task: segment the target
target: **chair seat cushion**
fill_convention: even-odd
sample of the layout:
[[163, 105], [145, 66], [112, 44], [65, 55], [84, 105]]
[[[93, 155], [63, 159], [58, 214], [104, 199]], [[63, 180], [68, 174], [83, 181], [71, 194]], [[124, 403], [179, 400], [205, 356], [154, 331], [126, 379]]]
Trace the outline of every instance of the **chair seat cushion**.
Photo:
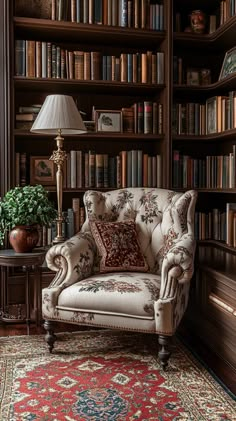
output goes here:
[[123, 315], [130, 317], [150, 319], [154, 319], [154, 302], [159, 298], [160, 284], [160, 276], [155, 274], [136, 272], [113, 272], [115, 273], [97, 274], [76, 283], [64, 289], [59, 295], [57, 308], [61, 309], [65, 309], [73, 311], [81, 311], [104, 314], [119, 315]]

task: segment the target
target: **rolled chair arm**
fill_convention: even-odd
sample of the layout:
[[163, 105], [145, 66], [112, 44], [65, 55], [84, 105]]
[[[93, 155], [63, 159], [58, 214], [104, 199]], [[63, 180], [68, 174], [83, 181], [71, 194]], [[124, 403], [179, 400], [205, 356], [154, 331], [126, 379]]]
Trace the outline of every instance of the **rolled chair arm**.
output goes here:
[[174, 297], [176, 289], [176, 280], [179, 283], [188, 283], [191, 279], [194, 269], [194, 258], [196, 243], [192, 235], [188, 234], [184, 234], [177, 243], [172, 246], [164, 256], [163, 260], [161, 276], [161, 280], [160, 299], [166, 299]]
[[179, 324], [187, 307], [190, 282], [194, 268], [195, 241], [192, 235], [188, 234], [184, 234], [177, 243], [174, 244], [164, 255], [161, 276], [161, 286], [159, 299], [154, 303], [154, 307], [156, 322], [156, 328], [158, 332], [167, 335], [173, 335]]
[[93, 273], [94, 261], [96, 253], [96, 247], [93, 238], [89, 232], [80, 232], [71, 238], [63, 243], [52, 246], [48, 251], [46, 257], [46, 261], [49, 268], [53, 271], [58, 272], [48, 288], [60, 287], [60, 290], [78, 281], [87, 277]]

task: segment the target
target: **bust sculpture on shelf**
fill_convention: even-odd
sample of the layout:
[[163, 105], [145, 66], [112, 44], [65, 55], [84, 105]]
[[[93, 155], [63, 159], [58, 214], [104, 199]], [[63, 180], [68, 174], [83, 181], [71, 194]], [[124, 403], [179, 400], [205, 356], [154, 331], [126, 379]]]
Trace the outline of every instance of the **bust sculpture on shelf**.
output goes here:
[[39, 239], [38, 228], [37, 230], [38, 225], [45, 226], [49, 226], [56, 217], [57, 213], [53, 203], [49, 200], [47, 192], [42, 185], [25, 185], [27, 186], [16, 187], [8, 191], [0, 202], [0, 245], [4, 245], [5, 234], [9, 231], [9, 241], [15, 251], [19, 253], [30, 252], [36, 245]]

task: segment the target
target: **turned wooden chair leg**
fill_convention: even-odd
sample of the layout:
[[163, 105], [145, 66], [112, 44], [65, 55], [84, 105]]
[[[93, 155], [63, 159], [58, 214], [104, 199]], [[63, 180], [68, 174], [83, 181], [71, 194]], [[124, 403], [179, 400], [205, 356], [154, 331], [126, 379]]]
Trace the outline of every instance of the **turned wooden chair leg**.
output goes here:
[[168, 344], [170, 343], [170, 337], [163, 335], [159, 335], [158, 338], [158, 342], [161, 347], [158, 353], [158, 356], [160, 360], [161, 368], [164, 370], [166, 370], [168, 363], [169, 358], [171, 353], [170, 352], [168, 348]]
[[46, 331], [45, 340], [47, 342], [50, 354], [52, 351], [54, 347], [54, 342], [55, 342], [57, 338], [53, 331], [53, 323], [50, 321], [46, 320], [43, 325]]

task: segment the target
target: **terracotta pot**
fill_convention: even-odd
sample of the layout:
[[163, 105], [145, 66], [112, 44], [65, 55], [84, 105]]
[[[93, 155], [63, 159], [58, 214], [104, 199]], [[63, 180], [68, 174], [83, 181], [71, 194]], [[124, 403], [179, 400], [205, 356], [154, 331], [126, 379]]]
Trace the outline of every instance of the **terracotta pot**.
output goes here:
[[205, 32], [206, 22], [206, 20], [204, 12], [200, 10], [193, 10], [190, 16], [191, 27], [193, 32], [201, 34]]
[[20, 253], [24, 253], [31, 252], [33, 248], [37, 245], [39, 239], [39, 235], [38, 230], [36, 225], [27, 226], [21, 225], [15, 227], [10, 231], [9, 236], [9, 241], [15, 252]]

